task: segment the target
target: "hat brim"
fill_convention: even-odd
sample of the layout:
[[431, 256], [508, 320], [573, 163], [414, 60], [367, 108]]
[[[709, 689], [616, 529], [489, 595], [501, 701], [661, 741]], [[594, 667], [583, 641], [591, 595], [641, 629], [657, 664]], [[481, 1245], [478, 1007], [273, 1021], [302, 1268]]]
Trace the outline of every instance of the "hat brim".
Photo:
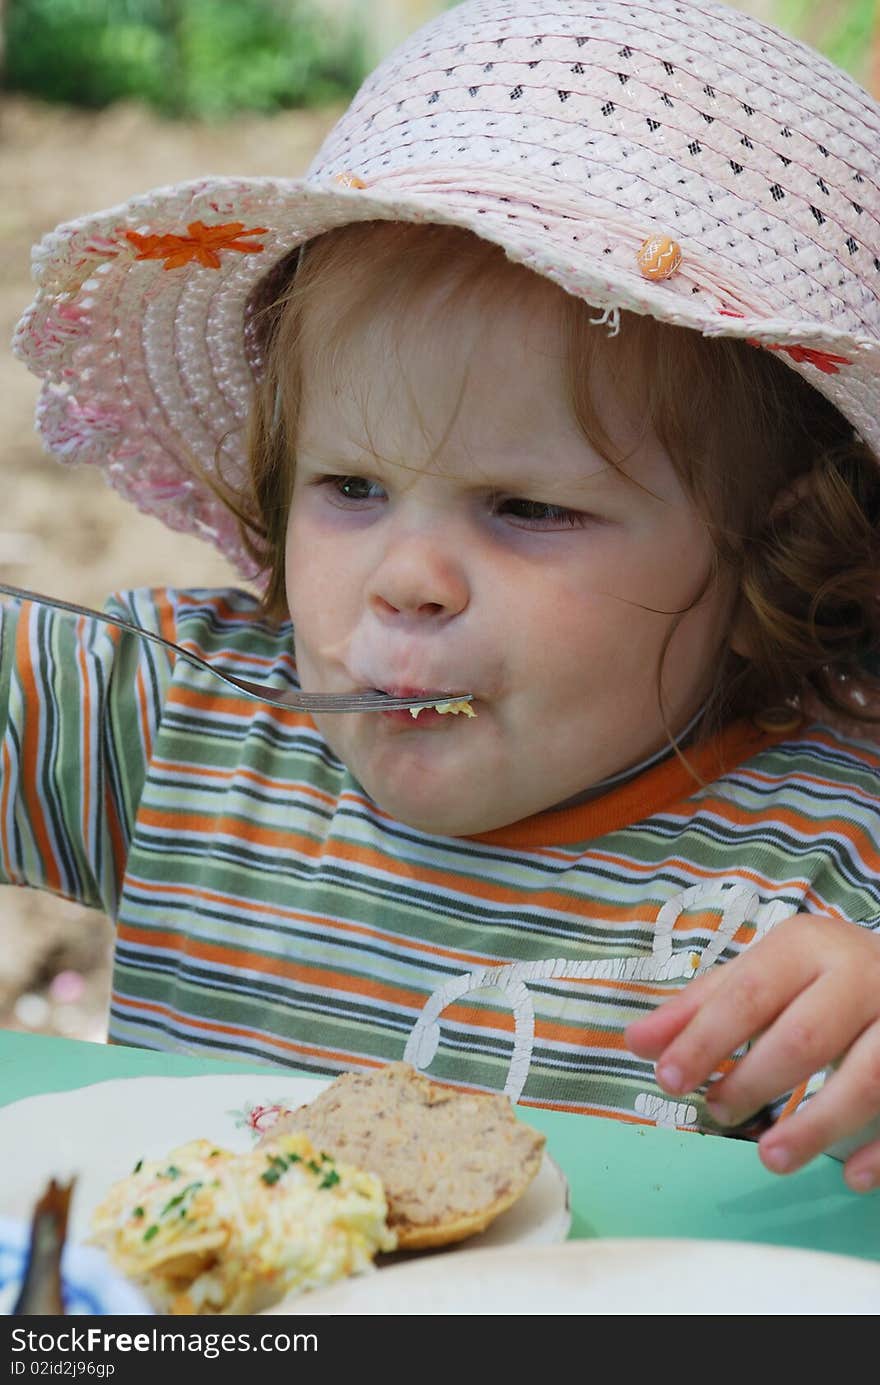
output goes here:
[[219, 470], [233, 486], [246, 478], [245, 435], [255, 369], [245, 338], [245, 309], [260, 281], [291, 251], [324, 232], [354, 222], [381, 220], [460, 226], [503, 248], [506, 255], [599, 309], [625, 309], [710, 335], [745, 339], [773, 350], [841, 410], [871, 449], [880, 457], [880, 344], [804, 318], [778, 293], [774, 300], [743, 283], [734, 264], [681, 235], [681, 267], [670, 278], [655, 282], [642, 275], [635, 256], [643, 239], [657, 228], [633, 226], [611, 208], [584, 204], [560, 211], [557, 186], [530, 183], [527, 197], [520, 182], [495, 174], [491, 193], [459, 168], [451, 182], [437, 176], [390, 178], [379, 187], [352, 188], [335, 181], [213, 178], [155, 190], [127, 203], [57, 228], [35, 250], [36, 299], [18, 324], [13, 349], [44, 382], [37, 423], [48, 447], [66, 462], [97, 465], [120, 494], [175, 529], [197, 533], [213, 542], [245, 576], [255, 576], [235, 519], [206, 481]]

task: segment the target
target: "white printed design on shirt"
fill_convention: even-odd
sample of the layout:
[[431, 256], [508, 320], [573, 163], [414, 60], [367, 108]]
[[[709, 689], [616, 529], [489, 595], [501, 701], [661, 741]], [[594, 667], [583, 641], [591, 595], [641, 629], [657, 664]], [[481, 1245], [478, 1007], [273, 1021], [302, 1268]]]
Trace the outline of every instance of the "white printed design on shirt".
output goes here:
[[[446, 1008], [474, 991], [490, 989], [502, 992], [514, 1015], [513, 1052], [504, 1091], [513, 1103], [519, 1099], [526, 1082], [532, 1058], [535, 1022], [534, 1009], [528, 986], [529, 981], [570, 978], [651, 981], [690, 978], [711, 968], [744, 922], [755, 926], [754, 942], [781, 921], [798, 911], [781, 899], [761, 905], [759, 893], [738, 881], [721, 879], [690, 886], [669, 899], [657, 913], [651, 956], [640, 958], [614, 958], [591, 961], [545, 959], [477, 969], [448, 980], [429, 997], [407, 1040], [404, 1059], [420, 1069], [428, 1068], [436, 1053], [441, 1039], [440, 1018]], [[673, 950], [673, 929], [683, 910], [714, 906], [723, 910], [717, 929], [706, 948]], [[691, 1104], [664, 1101], [652, 1093], [642, 1093], [636, 1098], [635, 1109], [657, 1125], [688, 1126], [696, 1123], [697, 1109]]]

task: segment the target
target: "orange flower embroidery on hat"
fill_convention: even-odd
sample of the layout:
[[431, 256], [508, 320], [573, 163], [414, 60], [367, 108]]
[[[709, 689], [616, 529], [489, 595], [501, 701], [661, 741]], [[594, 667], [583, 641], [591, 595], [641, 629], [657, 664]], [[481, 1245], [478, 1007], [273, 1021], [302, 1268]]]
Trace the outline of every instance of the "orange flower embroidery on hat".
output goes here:
[[791, 345], [762, 343], [752, 340], [750, 344], [761, 346], [768, 350], [785, 352], [797, 363], [809, 363], [825, 374], [838, 374], [840, 365], [852, 365], [851, 361], [847, 358], [824, 351], [799, 345]]
[[[852, 365], [851, 359], [825, 351], [797, 344], [789, 346], [779, 343], [765, 343], [753, 338], [746, 338], [748, 344], [756, 348], [786, 353], [797, 363], [809, 363], [825, 374], [839, 374], [839, 365]], [[743, 319], [744, 314], [723, 308], [718, 310], [721, 315]]]
[[345, 187], [355, 189], [365, 189], [368, 185], [356, 175], [348, 171], [344, 171], [335, 175], [335, 181]]
[[244, 254], [259, 253], [265, 248], [263, 244], [249, 242], [242, 238], [266, 233], [267, 227], [246, 228], [241, 221], [208, 227], [201, 220], [188, 224], [188, 235], [169, 234], [159, 235], [155, 234], [143, 235], [133, 231], [126, 231], [125, 236], [139, 252], [136, 258], [140, 260], [165, 259], [165, 270], [181, 267], [193, 261], [209, 268], [220, 269], [220, 250], [233, 250]]

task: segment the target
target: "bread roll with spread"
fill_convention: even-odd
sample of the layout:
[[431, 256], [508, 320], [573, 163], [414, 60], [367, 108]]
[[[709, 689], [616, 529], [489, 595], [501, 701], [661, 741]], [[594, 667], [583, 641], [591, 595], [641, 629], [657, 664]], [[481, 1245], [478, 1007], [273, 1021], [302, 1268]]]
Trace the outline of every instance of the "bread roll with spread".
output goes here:
[[292, 1131], [306, 1134], [318, 1150], [379, 1176], [388, 1202], [388, 1223], [402, 1249], [439, 1247], [479, 1233], [522, 1196], [540, 1167], [546, 1137], [517, 1119], [507, 1096], [463, 1091], [432, 1081], [405, 1062], [395, 1062], [374, 1071], [344, 1073], [310, 1103], [281, 1118], [265, 1138], [266, 1143]]

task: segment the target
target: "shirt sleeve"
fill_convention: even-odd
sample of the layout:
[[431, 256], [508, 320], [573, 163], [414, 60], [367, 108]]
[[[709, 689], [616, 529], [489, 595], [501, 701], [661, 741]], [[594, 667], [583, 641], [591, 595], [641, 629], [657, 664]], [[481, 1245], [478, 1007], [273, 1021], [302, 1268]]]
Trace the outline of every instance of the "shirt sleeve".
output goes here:
[[[28, 601], [5, 598], [0, 607], [0, 882], [40, 888], [115, 916], [135, 819], [170, 674], [170, 658], [150, 643], [101, 622]], [[143, 611], [135, 612], [133, 594], [110, 598], [107, 612], [141, 624]]]

